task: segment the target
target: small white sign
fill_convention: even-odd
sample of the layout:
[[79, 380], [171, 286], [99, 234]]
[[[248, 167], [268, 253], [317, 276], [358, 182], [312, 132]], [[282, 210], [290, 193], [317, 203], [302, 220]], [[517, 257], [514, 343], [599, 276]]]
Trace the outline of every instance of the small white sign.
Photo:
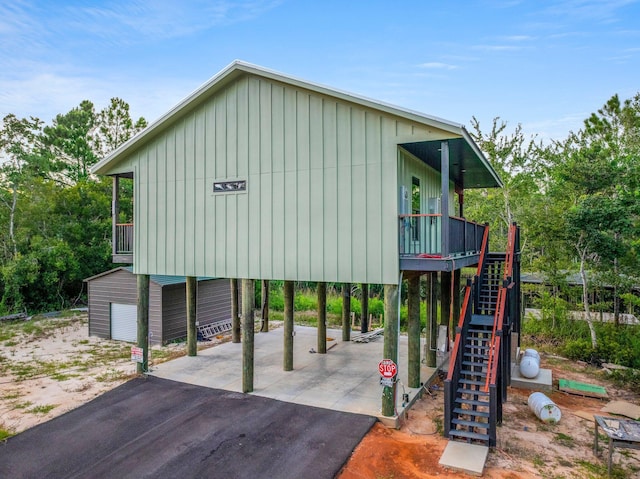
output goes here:
[[139, 363], [143, 363], [143, 348], [141, 348], [136, 346], [132, 346], [131, 349], [131, 361], [134, 362]]
[[381, 377], [380, 380], [380, 384], [385, 387], [393, 387], [394, 381], [394, 379], [392, 378], [387, 378]]

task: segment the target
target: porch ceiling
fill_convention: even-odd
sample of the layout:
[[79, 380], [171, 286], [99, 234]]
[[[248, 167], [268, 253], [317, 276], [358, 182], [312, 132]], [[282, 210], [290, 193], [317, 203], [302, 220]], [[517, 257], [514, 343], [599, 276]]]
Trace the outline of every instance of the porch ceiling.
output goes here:
[[[501, 187], [502, 184], [498, 176], [479, 150], [475, 148], [464, 138], [446, 139], [449, 144], [449, 162], [450, 180], [464, 189]], [[400, 146], [436, 170], [441, 172], [441, 144], [443, 140], [426, 141], [400, 144]]]

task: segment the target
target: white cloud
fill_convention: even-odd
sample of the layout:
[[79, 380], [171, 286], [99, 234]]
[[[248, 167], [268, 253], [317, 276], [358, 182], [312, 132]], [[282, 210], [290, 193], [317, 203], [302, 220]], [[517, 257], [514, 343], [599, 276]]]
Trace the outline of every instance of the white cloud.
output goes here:
[[456, 65], [448, 64], [449, 63], [435, 62], [427, 62], [418, 65], [420, 68], [440, 70], [454, 70], [460, 68]]
[[113, 0], [100, 7], [70, 6], [65, 9], [66, 13], [65, 17], [75, 29], [88, 31], [93, 35], [108, 37], [114, 41], [123, 42], [152, 38], [172, 38], [192, 35], [200, 31], [253, 19], [267, 11], [280, 5], [281, 0], [243, 0], [231, 2], [225, 0], [180, 2], [169, 0], [139, 0], [129, 1]]
[[638, 0], [562, 0], [546, 8], [545, 13], [550, 15], [589, 21], [595, 20], [604, 23], [611, 23], [619, 20], [620, 10], [629, 5], [636, 4]]

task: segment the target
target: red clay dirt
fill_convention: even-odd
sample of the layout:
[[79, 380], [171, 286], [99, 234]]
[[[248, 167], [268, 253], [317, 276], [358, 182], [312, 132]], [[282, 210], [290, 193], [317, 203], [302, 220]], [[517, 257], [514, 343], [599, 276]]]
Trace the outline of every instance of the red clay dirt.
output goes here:
[[[562, 411], [562, 418], [557, 425], [544, 424], [529, 410], [527, 400], [532, 391], [510, 388], [508, 402], [503, 405], [503, 424], [498, 430], [497, 446], [491, 449], [483, 477], [492, 479], [569, 478], [581, 479], [606, 477], [606, 453], [596, 457], [592, 450], [594, 429], [593, 422], [577, 415], [601, 414], [600, 409], [609, 401], [598, 399], [571, 395], [557, 390], [557, 379], [562, 378], [602, 385], [607, 389], [611, 400], [618, 399], [640, 404], [640, 396], [614, 386], [593, 368], [550, 357], [545, 365], [544, 357], [542, 367], [553, 369], [554, 391], [548, 395]], [[413, 405], [400, 430], [395, 430], [376, 424], [355, 450], [350, 459], [337, 477], [341, 479], [417, 479], [475, 477], [459, 471], [448, 470], [438, 464], [448, 440], [442, 436], [443, 396], [441, 384], [437, 384]], [[618, 478], [640, 478], [640, 451], [625, 450], [623, 454], [616, 449], [613, 460]]]

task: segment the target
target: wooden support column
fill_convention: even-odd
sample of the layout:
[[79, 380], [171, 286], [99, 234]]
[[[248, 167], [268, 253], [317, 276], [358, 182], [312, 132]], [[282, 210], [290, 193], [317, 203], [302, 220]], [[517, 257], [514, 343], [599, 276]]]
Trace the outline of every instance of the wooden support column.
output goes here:
[[269, 332], [269, 280], [262, 280], [261, 297], [262, 306], [261, 309], [261, 325], [260, 332]]
[[350, 313], [351, 313], [351, 283], [344, 283], [342, 289], [342, 341], [346, 342], [350, 341], [351, 325]]
[[327, 288], [326, 283], [320, 281], [317, 285], [318, 320], [317, 335], [317, 352], [324, 355], [327, 351], [326, 342], [326, 331], [327, 327], [326, 320], [326, 296]]
[[148, 371], [149, 331], [149, 285], [150, 275], [136, 274], [137, 284], [137, 346], [143, 349], [143, 363], [137, 363], [137, 373], [141, 374]]
[[450, 232], [449, 209], [449, 145], [447, 141], [441, 141], [441, 214], [441, 254], [443, 258], [449, 255]]
[[[385, 313], [384, 330], [384, 359], [389, 359], [398, 364], [398, 337], [399, 333], [398, 314], [398, 285], [392, 285], [386, 284], [384, 287], [384, 309]], [[391, 417], [395, 415], [395, 402], [396, 382], [390, 387], [387, 386], [383, 387], [382, 402], [382, 416]]]
[[241, 328], [239, 310], [238, 279], [230, 279], [231, 299], [231, 305], [232, 327], [232, 343], [240, 343], [241, 339]]
[[461, 309], [461, 270], [457, 270], [453, 272], [453, 280], [454, 284], [453, 289], [453, 317], [451, 327], [451, 335], [455, 340], [455, 331], [457, 327], [460, 317]]
[[255, 286], [254, 280], [248, 279], [242, 279], [242, 392], [247, 393], [253, 391], [254, 387], [254, 314], [254, 308], [255, 294], [254, 290]]
[[[441, 286], [440, 290], [441, 306], [440, 310], [441, 312], [440, 325], [449, 327], [451, 311], [451, 301], [452, 297], [451, 293], [452, 281], [452, 272], [441, 272]], [[448, 337], [451, 337], [451, 330], [448, 328]], [[448, 351], [449, 345], [447, 342], [446, 350]]]
[[112, 195], [112, 255], [116, 255], [118, 253], [117, 236], [117, 228], [119, 213], [119, 176], [113, 176]]
[[293, 336], [294, 332], [294, 281], [284, 281], [284, 347], [283, 370], [285, 371], [289, 371], [293, 370], [293, 348], [294, 340]]
[[408, 304], [408, 377], [408, 386], [412, 388], [420, 388], [420, 362], [421, 358], [420, 347], [420, 276], [416, 274], [408, 277], [408, 294], [407, 298]]
[[197, 278], [192, 276], [186, 276], [186, 296], [187, 318], [187, 356], [197, 356], [197, 331], [196, 327], [197, 317]]
[[368, 331], [369, 310], [368, 306], [369, 294], [369, 289], [368, 284], [364, 283], [361, 286], [362, 297], [361, 306], [361, 333], [367, 333]]
[[437, 356], [436, 352], [437, 344], [438, 320], [437, 315], [437, 272], [431, 272], [426, 275], [427, 280], [426, 285], [426, 293], [427, 329], [427, 337], [426, 346], [427, 350], [426, 354], [427, 366], [433, 368], [437, 367]]

